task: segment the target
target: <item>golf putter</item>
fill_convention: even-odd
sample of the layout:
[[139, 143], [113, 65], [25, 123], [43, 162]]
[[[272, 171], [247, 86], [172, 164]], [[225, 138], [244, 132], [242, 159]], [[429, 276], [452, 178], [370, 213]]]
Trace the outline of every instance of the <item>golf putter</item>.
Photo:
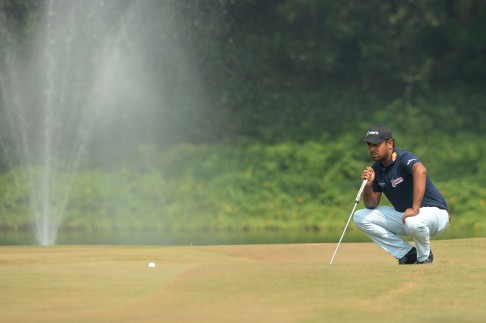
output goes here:
[[330, 266], [331, 265], [334, 259], [342, 240], [350, 221], [354, 213], [356, 207], [360, 200], [361, 196], [368, 181], [369, 180], [363, 180], [363, 181], [356, 197], [354, 206], [352, 210], [350, 215], [343, 232], [340, 238], [336, 248], [330, 262]]

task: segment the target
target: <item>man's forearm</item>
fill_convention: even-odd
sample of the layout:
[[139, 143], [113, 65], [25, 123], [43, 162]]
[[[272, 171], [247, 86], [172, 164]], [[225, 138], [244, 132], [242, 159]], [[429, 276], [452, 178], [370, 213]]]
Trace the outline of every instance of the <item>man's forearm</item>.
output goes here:
[[372, 185], [368, 186], [366, 186], [364, 191], [363, 200], [366, 208], [371, 209], [373, 209], [377, 207], [379, 202], [374, 194]]
[[423, 165], [419, 164], [416, 164], [418, 165], [414, 167], [413, 172], [413, 204], [412, 208], [416, 210], [419, 210], [425, 193], [426, 181], [426, 169]]

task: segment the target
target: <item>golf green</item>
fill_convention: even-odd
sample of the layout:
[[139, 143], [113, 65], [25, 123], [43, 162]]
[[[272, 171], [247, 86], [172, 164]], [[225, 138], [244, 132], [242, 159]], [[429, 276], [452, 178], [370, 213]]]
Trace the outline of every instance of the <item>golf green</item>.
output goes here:
[[[337, 244], [226, 245], [220, 246], [16, 246], [0, 246], [0, 322], [266, 322], [481, 322], [486, 316], [486, 238], [431, 241], [436, 262], [429, 265], [398, 266], [396, 261], [372, 243], [342, 243], [332, 265], [328, 263]], [[148, 267], [149, 262], [155, 262], [155, 267]]]

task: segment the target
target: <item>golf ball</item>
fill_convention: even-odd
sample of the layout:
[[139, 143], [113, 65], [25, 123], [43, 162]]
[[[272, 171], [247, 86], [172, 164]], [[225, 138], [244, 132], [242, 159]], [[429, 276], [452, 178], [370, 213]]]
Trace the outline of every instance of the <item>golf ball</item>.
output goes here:
[[149, 262], [148, 267], [153, 268], [156, 266], [154, 262]]

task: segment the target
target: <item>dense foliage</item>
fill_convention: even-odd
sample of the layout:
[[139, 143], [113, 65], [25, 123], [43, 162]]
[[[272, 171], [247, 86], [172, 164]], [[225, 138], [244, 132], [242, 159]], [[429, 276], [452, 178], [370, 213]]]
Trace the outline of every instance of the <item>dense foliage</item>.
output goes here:
[[[347, 1], [319, 0], [218, 1], [167, 0], [143, 2], [152, 4], [152, 11], [162, 18], [144, 21], [148, 29], [171, 22], [170, 44], [183, 50], [202, 88], [197, 91], [185, 91], [182, 105], [170, 113], [154, 108], [144, 127], [152, 130], [142, 138], [157, 146], [185, 142], [234, 142], [244, 138], [271, 143], [288, 140], [318, 140], [329, 134], [344, 134], [371, 120], [386, 119], [395, 128], [400, 127], [415, 132], [426, 127], [435, 131], [465, 131], [482, 134], [486, 126], [483, 88], [486, 69], [486, 2], [474, 0]], [[27, 39], [35, 30], [39, 10], [43, 10], [43, 0], [1, 0], [0, 6], [8, 25], [18, 32], [18, 41]], [[146, 56], [151, 69], [167, 74], [160, 50], [154, 50]], [[157, 82], [162, 92], [172, 91], [162, 79]], [[171, 82], [175, 82], [181, 71], [173, 71]], [[118, 1], [126, 5], [132, 2]]]
[[[91, 231], [142, 230], [248, 230], [320, 231], [326, 239], [334, 237], [341, 231], [354, 202], [362, 168], [370, 164], [366, 147], [349, 135], [338, 139], [321, 142], [309, 141], [303, 144], [288, 142], [275, 145], [252, 144], [244, 147], [200, 145], [182, 145], [164, 153], [146, 157], [134, 165], [110, 171], [95, 169], [85, 169], [80, 171], [73, 187], [63, 225], [64, 229]], [[469, 136], [453, 137], [440, 137], [432, 136], [413, 148], [428, 168], [428, 172], [447, 199], [454, 220], [444, 236], [480, 236], [485, 234], [486, 222], [481, 212], [486, 205], [486, 190], [482, 184], [486, 178], [486, 167], [483, 162], [486, 145], [481, 139]], [[4, 228], [20, 230], [29, 226], [29, 214], [21, 202], [24, 192], [16, 186], [10, 185], [17, 169], [0, 177], [0, 222]], [[402, 140], [403, 145], [414, 147], [413, 141]], [[360, 236], [352, 225], [350, 231]], [[468, 160], [468, 169], [464, 168], [464, 160]], [[152, 165], [147, 160], [155, 161]]]

